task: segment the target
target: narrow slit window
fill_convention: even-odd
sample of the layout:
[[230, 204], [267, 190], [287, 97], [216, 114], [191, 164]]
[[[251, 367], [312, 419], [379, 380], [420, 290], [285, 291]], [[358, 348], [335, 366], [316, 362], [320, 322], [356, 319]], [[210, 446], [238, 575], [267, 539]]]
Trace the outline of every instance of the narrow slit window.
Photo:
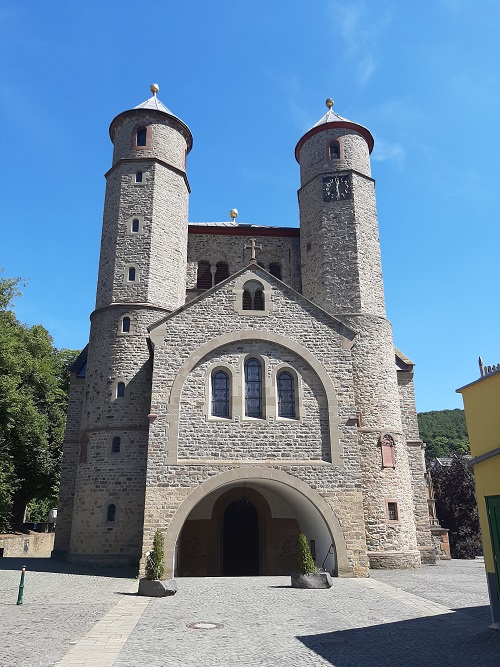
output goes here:
[[230, 416], [229, 391], [230, 384], [229, 375], [223, 371], [218, 371], [212, 374], [212, 415], [214, 416], [227, 418]]
[[281, 280], [282, 278], [282, 271], [281, 266], [278, 262], [274, 262], [269, 265], [269, 273], [277, 278]]
[[116, 505], [114, 504], [109, 504], [107, 510], [107, 521], [108, 523], [115, 522], [116, 520]]
[[256, 358], [250, 358], [245, 363], [245, 415], [249, 417], [262, 418], [262, 369], [261, 364]]
[[139, 219], [135, 218], [132, 222], [132, 232], [134, 233], [138, 233], [139, 231], [140, 226]]
[[197, 280], [197, 289], [210, 289], [212, 286], [212, 277], [211, 266], [208, 261], [201, 261], [198, 263]]
[[285, 371], [280, 373], [277, 378], [278, 408], [278, 416], [292, 419], [296, 417], [295, 408], [295, 384], [293, 375], [290, 373]]
[[136, 271], [135, 267], [130, 267], [128, 270], [128, 281], [131, 282], [135, 282], [136, 278]]
[[393, 501], [388, 501], [387, 504], [387, 512], [388, 520], [391, 521], [398, 521], [399, 519], [398, 510], [398, 506], [397, 502]]
[[146, 146], [146, 144], [147, 132], [145, 127], [142, 127], [137, 130], [136, 141], [137, 146]]
[[125, 395], [125, 383], [123, 382], [118, 382], [117, 386], [117, 390], [116, 394], [117, 398], [123, 398]]
[[253, 310], [264, 310], [264, 294], [263, 290], [259, 289], [255, 291], [253, 307]]
[[335, 159], [340, 159], [340, 144], [338, 140], [333, 140], [330, 142], [329, 149], [329, 155], [330, 159], [334, 160]]
[[252, 310], [252, 297], [250, 291], [244, 289], [243, 294], [243, 310]]
[[229, 277], [229, 268], [227, 262], [218, 262], [216, 265], [216, 269], [214, 281], [214, 284], [217, 284]]
[[137, 171], [135, 175], [135, 182], [138, 183], [142, 183], [143, 181], [143, 172], [141, 171]]
[[115, 436], [112, 441], [112, 453], [120, 453], [121, 449], [121, 437], [119, 436]]
[[122, 332], [126, 333], [130, 333], [130, 328], [131, 322], [130, 317], [125, 316], [122, 320]]

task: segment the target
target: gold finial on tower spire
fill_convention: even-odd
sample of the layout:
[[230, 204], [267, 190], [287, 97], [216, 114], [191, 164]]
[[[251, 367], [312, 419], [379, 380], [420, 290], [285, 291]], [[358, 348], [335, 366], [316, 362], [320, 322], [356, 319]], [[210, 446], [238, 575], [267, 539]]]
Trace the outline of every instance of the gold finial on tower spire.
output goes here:
[[334, 104], [334, 100], [332, 98], [328, 98], [325, 103], [328, 108], [329, 109], [331, 110]]
[[159, 91], [159, 87], [158, 84], [154, 83], [150, 85], [150, 90], [156, 97], [156, 95]]
[[236, 209], [231, 209], [229, 213], [230, 217], [231, 217], [233, 222], [236, 222], [236, 219], [238, 215], [238, 210]]

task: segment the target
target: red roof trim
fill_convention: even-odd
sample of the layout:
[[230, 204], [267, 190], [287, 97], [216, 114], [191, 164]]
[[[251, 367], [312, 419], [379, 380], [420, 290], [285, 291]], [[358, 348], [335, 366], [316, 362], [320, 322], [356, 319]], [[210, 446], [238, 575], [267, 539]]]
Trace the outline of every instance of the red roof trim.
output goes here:
[[368, 129], [358, 124], [346, 121], [339, 121], [337, 122], [330, 122], [321, 124], [310, 129], [298, 142], [295, 149], [295, 158], [299, 163], [299, 154], [302, 147], [307, 140], [321, 131], [333, 128], [338, 128], [351, 129], [356, 131], [364, 137], [367, 142], [370, 155], [374, 146], [374, 139]]
[[189, 234], [219, 235], [256, 237], [260, 236], [265, 237], [300, 237], [300, 228], [282, 228], [260, 227], [247, 227], [243, 226], [233, 227], [204, 226], [200, 225], [190, 224], [188, 227]]

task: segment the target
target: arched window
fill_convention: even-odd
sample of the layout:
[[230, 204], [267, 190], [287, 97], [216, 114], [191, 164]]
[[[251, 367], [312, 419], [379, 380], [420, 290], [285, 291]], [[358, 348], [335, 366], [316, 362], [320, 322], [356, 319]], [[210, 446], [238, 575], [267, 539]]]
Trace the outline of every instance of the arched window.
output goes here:
[[106, 519], [108, 523], [117, 521], [116, 520], [116, 505], [114, 504], [110, 504], [107, 508], [107, 517]]
[[277, 379], [278, 409], [278, 416], [288, 418], [295, 418], [295, 385], [294, 378], [291, 373], [285, 371], [278, 374]]
[[227, 262], [218, 262], [216, 265], [216, 269], [214, 281], [214, 284], [217, 284], [229, 277], [229, 268]]
[[281, 280], [282, 278], [282, 273], [281, 266], [278, 262], [274, 262], [269, 265], [269, 273], [277, 278]]
[[136, 145], [139, 146], [146, 146], [146, 143], [147, 131], [145, 127], [141, 127], [137, 129], [136, 140]]
[[112, 450], [111, 448], [112, 453], [119, 453], [121, 449], [121, 437], [119, 436], [115, 436], [112, 441]]
[[245, 415], [251, 417], [262, 418], [262, 371], [261, 364], [256, 358], [248, 358], [245, 363]]
[[212, 374], [212, 416], [223, 417], [229, 417], [230, 415], [229, 391], [230, 385], [229, 375], [223, 371], [217, 371]]
[[332, 140], [329, 145], [329, 158], [333, 160], [334, 159], [340, 159], [340, 144], [338, 140]]
[[138, 183], [142, 183], [143, 181], [143, 172], [141, 171], [137, 171], [135, 177], [135, 182]]
[[139, 231], [140, 226], [139, 219], [135, 218], [134, 218], [132, 222], [132, 226], [131, 231], [134, 233], [138, 233]]
[[207, 261], [201, 261], [198, 263], [197, 282], [197, 289], [210, 289], [212, 286], [212, 276], [210, 263]]
[[265, 309], [264, 294], [263, 286], [258, 281], [248, 281], [243, 287], [243, 293], [242, 306], [243, 310], [257, 310], [261, 311]]
[[123, 398], [125, 395], [125, 383], [123, 382], [119, 382], [118, 381], [116, 394], [117, 398]]
[[136, 278], [136, 271], [135, 267], [130, 267], [128, 270], [128, 281], [131, 282], [135, 282]]
[[130, 327], [131, 323], [130, 317], [126, 316], [122, 318], [122, 332], [127, 333], [131, 332], [130, 331]]

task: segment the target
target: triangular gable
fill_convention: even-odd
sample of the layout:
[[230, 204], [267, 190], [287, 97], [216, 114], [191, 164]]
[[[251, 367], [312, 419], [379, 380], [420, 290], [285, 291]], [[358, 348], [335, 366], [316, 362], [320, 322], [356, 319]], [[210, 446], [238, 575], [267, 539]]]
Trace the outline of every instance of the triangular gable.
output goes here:
[[332, 328], [343, 337], [352, 342], [358, 333], [350, 327], [344, 322], [318, 306], [288, 285], [274, 276], [262, 267], [253, 262], [227, 278], [183, 305], [171, 313], [170, 313], [148, 327], [151, 339], [154, 343], [155, 335], [155, 331], [168, 321], [174, 318], [179, 314], [193, 307], [200, 302], [208, 298], [219, 290], [224, 289], [227, 285], [246, 273], [253, 274], [258, 278], [260, 272], [267, 282], [274, 285], [280, 289], [282, 293], [289, 293], [294, 299], [307, 305], [308, 309], [312, 310], [313, 317], [315, 311], [325, 316], [330, 320]]

